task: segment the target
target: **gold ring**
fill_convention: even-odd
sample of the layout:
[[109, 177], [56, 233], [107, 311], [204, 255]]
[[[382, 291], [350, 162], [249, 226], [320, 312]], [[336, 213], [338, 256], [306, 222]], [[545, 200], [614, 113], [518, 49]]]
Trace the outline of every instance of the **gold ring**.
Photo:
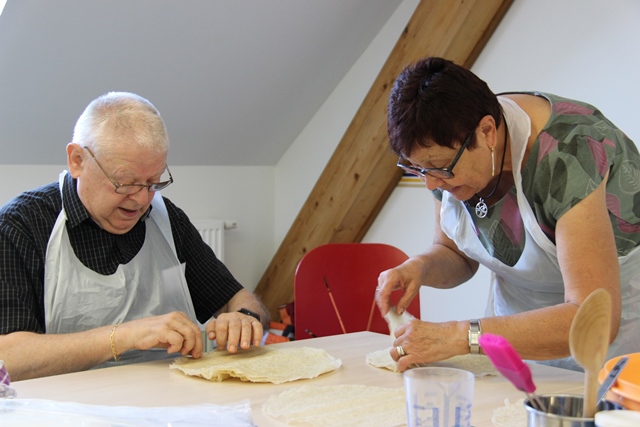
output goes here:
[[401, 357], [406, 356], [406, 353], [401, 345], [400, 345], [396, 347], [396, 350], [399, 356]]

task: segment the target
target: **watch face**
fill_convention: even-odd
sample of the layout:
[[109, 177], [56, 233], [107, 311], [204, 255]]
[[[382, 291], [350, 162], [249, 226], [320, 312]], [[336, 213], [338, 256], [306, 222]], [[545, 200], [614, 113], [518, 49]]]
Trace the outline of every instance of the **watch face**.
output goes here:
[[261, 320], [260, 315], [249, 310], [244, 308], [241, 308], [238, 312], [251, 316], [255, 318], [259, 321]]

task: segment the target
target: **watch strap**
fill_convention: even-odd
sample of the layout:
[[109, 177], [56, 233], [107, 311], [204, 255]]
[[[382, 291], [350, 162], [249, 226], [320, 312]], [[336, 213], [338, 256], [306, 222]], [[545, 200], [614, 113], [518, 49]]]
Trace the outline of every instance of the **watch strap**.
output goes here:
[[261, 319], [260, 315], [245, 308], [242, 308], [237, 311], [243, 314], [251, 316], [255, 318], [259, 321], [261, 321]]

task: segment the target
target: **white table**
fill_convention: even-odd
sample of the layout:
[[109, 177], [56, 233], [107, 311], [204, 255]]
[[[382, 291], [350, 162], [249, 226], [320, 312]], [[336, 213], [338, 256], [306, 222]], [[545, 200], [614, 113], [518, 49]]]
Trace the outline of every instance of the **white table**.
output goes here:
[[[364, 359], [367, 353], [390, 347], [390, 336], [369, 332], [357, 332], [348, 334], [283, 343], [274, 345], [285, 347], [308, 347], [323, 348], [331, 355], [342, 360], [343, 364], [340, 369], [311, 380], [303, 380], [279, 385], [243, 382], [234, 378], [218, 383], [184, 375], [180, 371], [167, 368], [171, 361], [159, 361], [108, 368], [22, 381], [12, 382], [20, 398], [32, 398], [100, 405], [137, 406], [145, 407], [194, 405], [203, 403], [228, 404], [250, 399], [255, 424], [260, 427], [281, 426], [285, 424], [264, 415], [260, 406], [273, 394], [279, 394], [289, 388], [304, 385], [361, 384], [384, 387], [403, 387], [402, 375], [367, 365]], [[476, 378], [472, 415], [472, 425], [478, 427], [492, 426], [491, 419], [494, 409], [503, 406], [506, 397], [513, 403], [525, 395], [517, 390], [502, 376]], [[582, 394], [583, 373], [532, 364], [532, 370], [538, 393], [561, 393]]]

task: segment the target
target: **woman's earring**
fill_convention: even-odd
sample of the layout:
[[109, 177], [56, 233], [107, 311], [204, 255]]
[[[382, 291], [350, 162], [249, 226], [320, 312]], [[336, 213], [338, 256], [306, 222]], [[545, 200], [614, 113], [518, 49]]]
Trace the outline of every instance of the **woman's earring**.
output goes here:
[[492, 164], [492, 177], [496, 176], [495, 175], [495, 158], [494, 149], [492, 146], [491, 150]]

